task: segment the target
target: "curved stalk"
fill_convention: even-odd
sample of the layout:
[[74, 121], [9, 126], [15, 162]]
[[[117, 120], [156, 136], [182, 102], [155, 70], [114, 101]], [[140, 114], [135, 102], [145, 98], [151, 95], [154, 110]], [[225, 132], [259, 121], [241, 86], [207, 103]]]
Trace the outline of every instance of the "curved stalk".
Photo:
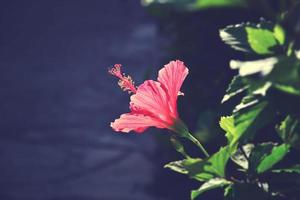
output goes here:
[[192, 142], [199, 147], [201, 151], [205, 154], [206, 158], [207, 157], [211, 156], [209, 154], [204, 147], [200, 142], [199, 140], [194, 137], [191, 133], [188, 133], [188, 134], [187, 138]]

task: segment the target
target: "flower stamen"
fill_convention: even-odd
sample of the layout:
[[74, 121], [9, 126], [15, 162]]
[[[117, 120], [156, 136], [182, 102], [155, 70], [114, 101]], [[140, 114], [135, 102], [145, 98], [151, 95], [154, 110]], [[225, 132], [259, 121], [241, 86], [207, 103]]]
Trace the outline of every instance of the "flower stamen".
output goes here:
[[130, 76], [125, 74], [124, 72], [122, 75], [121, 66], [123, 65], [119, 64], [115, 64], [109, 71], [110, 74], [114, 76], [115, 76], [120, 79], [118, 82], [118, 84], [121, 88], [124, 91], [128, 91], [130, 93], [136, 93], [136, 89], [137, 90], [134, 84], [134, 82]]

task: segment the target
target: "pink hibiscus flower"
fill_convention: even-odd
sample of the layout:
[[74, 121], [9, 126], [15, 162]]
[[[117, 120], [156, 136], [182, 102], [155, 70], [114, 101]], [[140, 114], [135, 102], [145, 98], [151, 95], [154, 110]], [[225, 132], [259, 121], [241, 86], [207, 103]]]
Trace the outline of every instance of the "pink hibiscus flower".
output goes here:
[[187, 132], [187, 129], [183, 122], [179, 118], [177, 110], [177, 101], [178, 95], [183, 95], [180, 89], [188, 73], [188, 69], [182, 61], [177, 60], [170, 62], [159, 71], [157, 81], [151, 80], [147, 80], [142, 84], [136, 88], [130, 76], [127, 76], [121, 72], [121, 64], [116, 64], [112, 69], [108, 70], [111, 74], [119, 78], [119, 85], [123, 90], [133, 94], [130, 98], [130, 108], [131, 112], [120, 115], [120, 118], [111, 123], [111, 127], [116, 131], [126, 132], [133, 131], [140, 133], [144, 131], [149, 127], [164, 128], [180, 133]]

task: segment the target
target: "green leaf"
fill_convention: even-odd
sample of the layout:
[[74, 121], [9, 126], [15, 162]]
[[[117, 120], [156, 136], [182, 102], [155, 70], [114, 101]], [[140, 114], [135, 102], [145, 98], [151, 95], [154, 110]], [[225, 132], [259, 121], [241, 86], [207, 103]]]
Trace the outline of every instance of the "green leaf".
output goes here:
[[190, 158], [188, 154], [186, 152], [184, 147], [177, 137], [175, 136], [171, 136], [170, 140], [172, 145], [176, 151], [184, 156], [184, 157], [189, 158]]
[[241, 76], [235, 76], [232, 80], [228, 88], [227, 87], [226, 93], [223, 98], [222, 100], [222, 104], [223, 103], [231, 98], [236, 95], [246, 90], [247, 89], [247, 85], [243, 82], [243, 80]]
[[281, 26], [273, 24], [264, 20], [257, 24], [249, 23], [245, 23], [234, 25], [228, 26], [220, 31], [220, 36], [222, 40], [236, 50], [263, 55], [269, 55], [277, 52], [281, 45], [285, 44], [285, 33]]
[[300, 141], [300, 120], [296, 118], [290, 117], [292, 116], [287, 116], [284, 121], [281, 122], [280, 126], [277, 126], [276, 129], [279, 135], [285, 143], [289, 144], [294, 147], [299, 147]]
[[220, 123], [220, 127], [226, 132], [226, 136], [230, 152], [234, 152], [238, 144], [241, 143], [243, 144], [247, 142], [252, 139], [256, 132], [267, 124], [273, 118], [274, 114], [272, 110], [267, 101], [259, 102], [257, 99], [251, 101], [249, 102], [244, 102], [244, 104], [240, 105], [236, 111], [233, 116], [225, 117], [221, 117]]
[[197, 0], [196, 7], [200, 9], [203, 9], [217, 7], [245, 7], [247, 5], [247, 1], [245, 0]]
[[[252, 61], [244, 61], [232, 60], [230, 63], [230, 68], [239, 70], [239, 76], [243, 77], [247, 77], [247, 79], [244, 79], [244, 84], [248, 86], [248, 91], [258, 94], [258, 91], [255, 92], [254, 90], [261, 90], [265, 93], [271, 86], [275, 88], [286, 93], [300, 96], [300, 60], [294, 57], [281, 56], [279, 57], [271, 57], [264, 59]], [[259, 80], [255, 79], [251, 79], [251, 75], [255, 74], [261, 75]]]
[[203, 184], [202, 184], [200, 188], [196, 190], [192, 190], [191, 193], [191, 200], [193, 200], [197, 198], [198, 196], [207, 191], [212, 190], [218, 188], [223, 188], [225, 186], [232, 184], [232, 182], [225, 180], [227, 179], [219, 178], [215, 178], [208, 181]]
[[273, 69], [270, 74], [267, 75], [264, 79], [272, 82], [274, 87], [279, 90], [286, 93], [294, 95], [300, 95], [300, 60], [293, 56], [289, 57], [288, 57], [283, 56], [278, 58], [278, 62], [274, 65]]
[[273, 33], [275, 38], [276, 38], [280, 45], [283, 45], [285, 42], [285, 32], [283, 28], [279, 25], [278, 24], [274, 26], [274, 28]]
[[234, 141], [235, 141], [237, 136], [235, 127], [234, 122], [234, 118], [233, 116], [230, 116], [226, 117], [221, 117], [221, 119], [219, 123], [221, 128], [225, 131], [226, 131], [226, 135], [225, 135], [227, 139], [228, 143], [229, 144], [230, 144]]
[[[238, 136], [238, 138], [241, 143], [245, 143], [252, 139], [256, 132], [262, 128], [272, 120], [274, 116], [274, 113], [271, 107], [267, 101], [264, 101], [260, 102], [256, 100], [254, 100], [241, 105], [239, 105], [238, 109], [235, 110], [234, 117], [234, 122], [236, 129], [236, 133]], [[242, 109], [240, 108], [243, 107]]]
[[196, 163], [201, 161], [201, 159], [189, 158], [186, 159], [177, 161], [170, 162], [163, 167], [168, 168], [176, 172], [183, 174], [188, 174], [189, 172], [188, 170], [189, 166], [190, 166]]
[[270, 154], [265, 157], [260, 163], [257, 168], [257, 172], [260, 173], [262, 173], [270, 169], [277, 163], [282, 160], [289, 151], [289, 145], [283, 144], [282, 145], [274, 147], [273, 148]]
[[263, 55], [269, 54], [273, 53], [272, 48], [273, 48], [277, 45], [277, 41], [273, 34], [272, 30], [271, 32], [270, 30], [251, 27], [245, 27], [248, 38], [248, 43], [249, 43], [251, 48], [257, 53]]
[[286, 93], [294, 95], [300, 96], [300, 88], [296, 88], [295, 86], [289, 85], [278, 84], [274, 84], [274, 87], [279, 90]]
[[194, 11], [204, 9], [212, 8], [233, 7], [246, 7], [247, 5], [247, 1], [245, 0], [162, 0], [142, 0], [142, 5], [147, 7], [152, 6], [160, 7], [164, 6], [168, 6], [172, 8], [173, 10], [182, 11]]
[[277, 173], [300, 173], [300, 164], [296, 164], [298, 165], [295, 165], [291, 167], [282, 169], [278, 169], [272, 170], [272, 172]]
[[263, 143], [256, 146], [255, 147], [251, 153], [249, 159], [250, 163], [249, 164], [249, 170], [252, 170], [251, 171], [259, 174], [264, 172], [270, 169], [276, 164], [282, 160], [289, 151], [289, 146], [288, 144], [284, 144], [277, 146], [275, 144], [271, 143]]
[[244, 24], [231, 25], [226, 27], [226, 28], [219, 30], [219, 35], [223, 42], [230, 46], [234, 49], [239, 51], [248, 52], [254, 53], [250, 46], [248, 42], [247, 35], [245, 28], [248, 25], [243, 23]]
[[225, 171], [226, 165], [230, 156], [229, 152], [228, 151], [228, 147], [224, 147], [219, 150], [219, 151], [212, 155], [210, 157], [203, 160], [199, 159], [187, 159], [179, 161], [172, 162], [166, 165], [165, 166], [165, 167], [182, 174], [188, 174], [190, 177], [200, 181], [207, 181], [213, 178], [219, 177], [220, 178], [224, 178], [225, 176]]

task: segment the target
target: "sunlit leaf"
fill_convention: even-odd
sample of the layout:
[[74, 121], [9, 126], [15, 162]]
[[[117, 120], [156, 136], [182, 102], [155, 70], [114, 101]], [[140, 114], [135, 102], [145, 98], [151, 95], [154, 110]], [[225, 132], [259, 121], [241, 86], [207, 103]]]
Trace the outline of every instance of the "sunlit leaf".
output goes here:
[[282, 45], [285, 43], [285, 32], [283, 28], [279, 25], [278, 24], [274, 26], [273, 33], [275, 37], [281, 46]]
[[278, 61], [278, 59], [274, 57], [270, 57], [265, 59], [252, 61], [245, 61], [231, 60], [230, 63], [230, 67], [233, 69], [238, 69], [239, 71], [239, 75], [243, 77], [255, 74], [260, 74], [263, 76], [270, 74], [271, 71], [273, 70], [274, 66]]
[[194, 164], [194, 163], [201, 162], [201, 159], [188, 158], [188, 159], [181, 160], [177, 161], [174, 161], [169, 163], [164, 166], [166, 168], [168, 168], [179, 173], [186, 174], [190, 173], [188, 171], [188, 167]]
[[277, 45], [277, 41], [272, 31], [265, 29], [249, 27], [245, 27], [248, 38], [248, 41], [250, 46], [256, 53], [264, 55], [266, 54], [270, 54], [274, 51], [271, 49]]
[[237, 135], [234, 123], [234, 118], [233, 116], [229, 116], [227, 117], [221, 117], [221, 119], [219, 123], [221, 128], [226, 132], [226, 135], [225, 135], [227, 139], [228, 143], [229, 144], [233, 143], [233, 141], [237, 140], [236, 137], [238, 137], [238, 135]]

